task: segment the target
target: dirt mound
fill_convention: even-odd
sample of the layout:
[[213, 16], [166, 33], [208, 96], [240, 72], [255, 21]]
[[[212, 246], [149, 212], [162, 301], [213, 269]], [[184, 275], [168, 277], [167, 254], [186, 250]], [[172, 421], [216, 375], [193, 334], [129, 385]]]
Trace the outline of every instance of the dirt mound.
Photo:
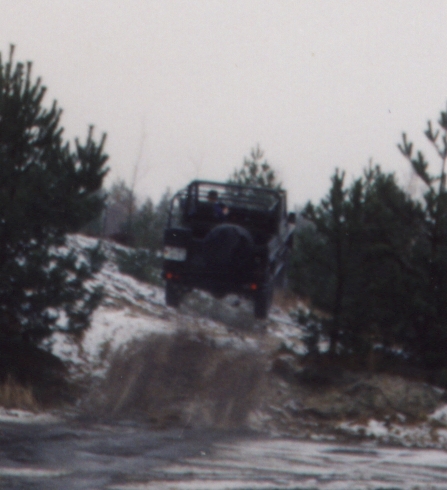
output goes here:
[[311, 420], [335, 426], [342, 421], [364, 421], [370, 419], [386, 421], [405, 421], [409, 423], [419, 423], [425, 420], [438, 406], [446, 401], [446, 391], [419, 381], [412, 381], [399, 376], [382, 373], [352, 372], [335, 367], [325, 366], [323, 362], [319, 365], [303, 365], [297, 356], [283, 353], [276, 357], [272, 366], [272, 374], [278, 377], [278, 390], [270, 404], [286, 408], [281, 414], [290, 428], [296, 423], [300, 424], [304, 421]]
[[442, 391], [420, 382], [412, 382], [399, 377], [384, 374], [376, 375], [361, 374], [345, 376], [341, 383], [335, 386], [324, 386], [320, 389], [302, 389], [300, 400], [302, 405], [301, 410], [302, 415], [313, 415], [321, 419], [330, 420], [375, 418], [379, 420], [398, 419], [403, 416], [406, 420], [414, 422], [424, 420], [436, 407], [442, 398]]
[[120, 350], [113, 356], [108, 374], [103, 384], [95, 395], [90, 407], [98, 414], [115, 418], [143, 418], [159, 427], [176, 424], [185, 426], [231, 428], [243, 426], [250, 410], [256, 405], [265, 370], [265, 360], [255, 351], [218, 347], [213, 339], [201, 334], [192, 334], [181, 332], [174, 335], [152, 335], [144, 339], [135, 340]]

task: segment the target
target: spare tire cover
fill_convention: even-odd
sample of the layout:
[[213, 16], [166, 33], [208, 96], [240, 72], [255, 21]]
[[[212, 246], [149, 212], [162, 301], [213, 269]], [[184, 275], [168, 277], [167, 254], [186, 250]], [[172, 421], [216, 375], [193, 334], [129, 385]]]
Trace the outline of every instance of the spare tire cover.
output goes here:
[[204, 239], [202, 251], [205, 266], [207, 272], [213, 272], [231, 275], [235, 278], [246, 274], [246, 272], [252, 268], [254, 242], [252, 236], [247, 230], [240, 226], [228, 224], [223, 224], [217, 226], [210, 231]]

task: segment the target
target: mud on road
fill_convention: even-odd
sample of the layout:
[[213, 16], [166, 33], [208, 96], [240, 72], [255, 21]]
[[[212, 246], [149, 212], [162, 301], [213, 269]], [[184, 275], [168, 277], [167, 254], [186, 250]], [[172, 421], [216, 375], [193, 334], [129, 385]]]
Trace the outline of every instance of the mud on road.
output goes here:
[[162, 469], [172, 464], [208, 453], [214, 441], [227, 440], [229, 436], [203, 431], [197, 432], [178, 430], [155, 431], [131, 422], [112, 425], [74, 421], [60, 422], [38, 424], [0, 423], [0, 488], [17, 489], [82, 490], [120, 488], [131, 482], [142, 482], [160, 479]]
[[344, 489], [400, 489], [404, 490], [447, 489], [447, 452], [436, 450], [382, 447], [371, 441], [353, 444], [344, 444], [333, 441], [312, 441], [300, 439], [272, 438], [253, 434], [227, 431], [182, 429], [155, 431], [144, 425], [133, 422], [110, 425], [72, 421], [47, 423], [0, 423], [0, 488], [10, 489], [87, 490], [101, 489], [118, 490], [184, 490], [315, 489], [339, 490]]

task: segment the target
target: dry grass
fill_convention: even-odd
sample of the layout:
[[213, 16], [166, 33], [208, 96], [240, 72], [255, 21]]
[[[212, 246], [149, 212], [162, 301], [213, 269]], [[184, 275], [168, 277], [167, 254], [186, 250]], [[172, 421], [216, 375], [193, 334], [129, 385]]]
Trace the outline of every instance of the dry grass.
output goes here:
[[14, 408], [35, 411], [39, 410], [39, 407], [31, 387], [20, 385], [12, 376], [8, 376], [5, 382], [0, 385], [0, 406], [10, 409]]
[[143, 418], [160, 427], [171, 425], [232, 428], [244, 425], [247, 415], [257, 402], [259, 393], [259, 387], [264, 378], [265, 362], [257, 352], [217, 347], [212, 339], [200, 334], [179, 333], [173, 336], [163, 335], [153, 335], [143, 340], [134, 341], [116, 353], [112, 360], [108, 375], [103, 385], [92, 397], [94, 401], [89, 408], [99, 415], [123, 418], [132, 417]]
[[280, 308], [284, 311], [293, 311], [297, 309], [298, 305], [304, 303], [296, 294], [291, 291], [287, 289], [275, 289], [274, 293], [273, 302], [274, 305]]

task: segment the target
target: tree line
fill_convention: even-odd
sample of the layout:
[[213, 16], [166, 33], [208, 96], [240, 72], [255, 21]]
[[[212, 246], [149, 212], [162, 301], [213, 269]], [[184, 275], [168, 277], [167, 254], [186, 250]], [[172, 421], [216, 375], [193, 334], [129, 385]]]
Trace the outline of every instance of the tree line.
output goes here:
[[309, 345], [316, 351], [321, 339], [328, 341], [328, 352], [333, 356], [342, 354], [357, 358], [362, 365], [374, 352], [402, 359], [424, 369], [441, 371], [447, 368], [447, 207], [445, 164], [447, 157], [447, 113], [441, 111], [437, 129], [429, 121], [425, 134], [439, 158], [439, 168], [433, 171], [422, 152], [414, 152], [405, 132], [398, 147], [425, 188], [422, 196], [412, 196], [399, 186], [393, 173], [384, 173], [379, 166], [369, 166], [360, 177], [348, 185], [343, 170], [335, 170], [328, 194], [319, 204], [308, 203], [302, 212], [305, 222], [297, 234], [291, 274], [293, 290], [310, 301], [311, 310], [301, 313], [300, 319], [306, 326]]

